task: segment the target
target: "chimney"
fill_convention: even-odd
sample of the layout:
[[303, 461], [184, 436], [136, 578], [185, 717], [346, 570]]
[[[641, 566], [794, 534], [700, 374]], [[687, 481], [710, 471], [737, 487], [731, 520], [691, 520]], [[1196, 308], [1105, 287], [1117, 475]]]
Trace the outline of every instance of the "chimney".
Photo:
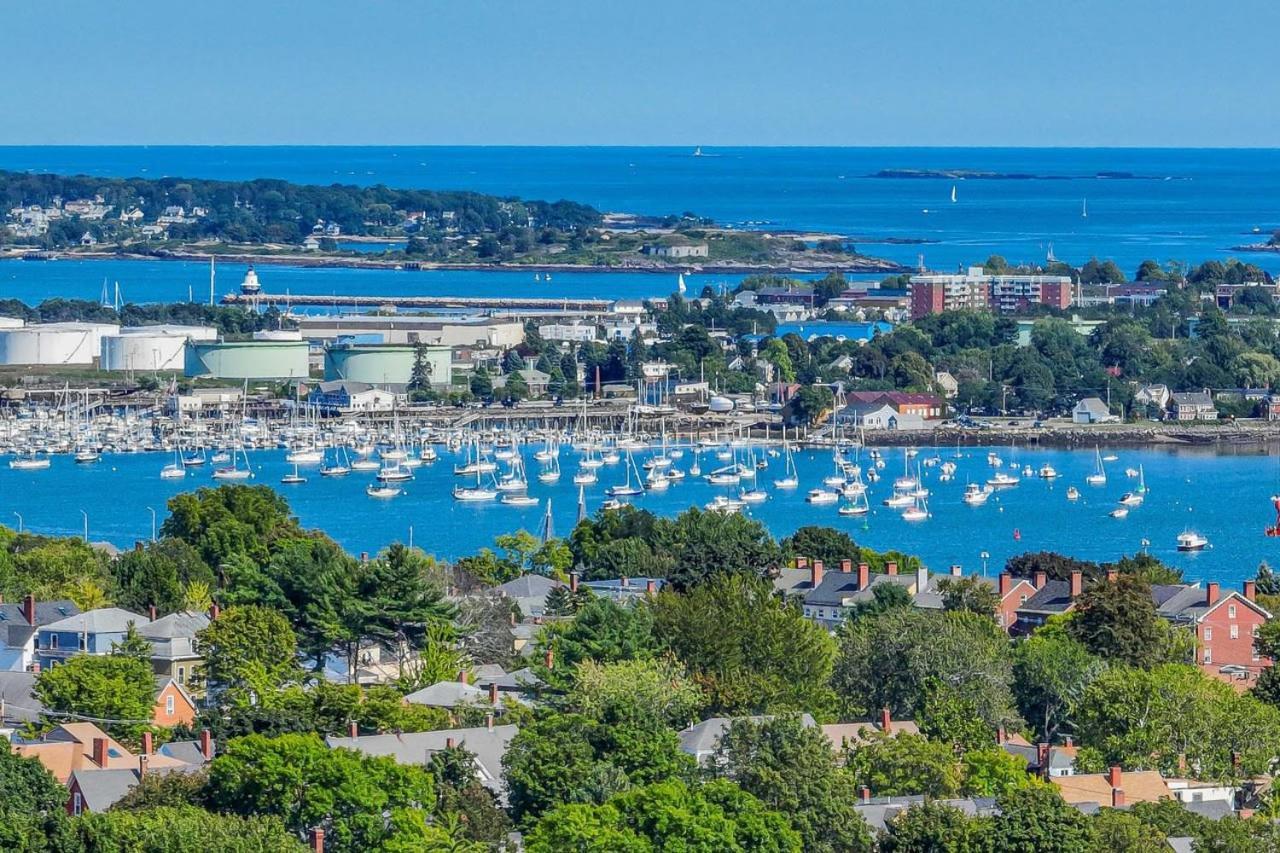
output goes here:
[[620, 587], [624, 589], [629, 588], [630, 584], [630, 580], [628, 576], [624, 576], [620, 578]]
[[870, 584], [869, 573], [869, 565], [865, 562], [858, 563], [858, 590], [866, 589]]
[[1206, 605], [1211, 606], [1217, 603], [1219, 598], [1220, 586], [1217, 581], [1207, 583], [1206, 590]]
[[880, 716], [880, 723], [882, 732], [889, 734], [892, 730], [892, 723], [890, 709], [886, 707], [881, 709]]
[[486, 716], [486, 727], [488, 731], [493, 731], [494, 727], [495, 717], [493, 713], [487, 713]]
[[359, 738], [359, 729], [358, 725], [354, 720], [348, 723], [348, 736], [353, 740]]
[[153, 604], [148, 606], [148, 615], [149, 621], [155, 622], [157, 618], [157, 607]]
[[656, 580], [651, 578], [646, 581], [646, 594], [650, 596], [656, 595], [657, 589]]
[[104, 737], [95, 737], [92, 743], [92, 759], [99, 768], [104, 768], [107, 766], [108, 754], [107, 739]]
[[1048, 778], [1051, 756], [1051, 748], [1049, 743], [1041, 742], [1037, 744], [1037, 762], [1039, 771], [1042, 777]]
[[469, 678], [468, 673], [464, 670], [459, 670], [457, 677], [457, 681], [462, 684], [465, 685], [469, 683]]
[[1120, 788], [1122, 784], [1122, 771], [1121, 767], [1117, 765], [1114, 765], [1109, 768], [1108, 775], [1108, 784], [1113, 788]]
[[454, 737], [447, 737], [445, 744], [447, 749], [454, 749], [456, 744]]
[[859, 793], [860, 799], [863, 804], [869, 803], [871, 798], [870, 788], [864, 785], [859, 787]]
[[1011, 575], [1007, 570], [999, 575], [999, 587], [998, 585], [999, 594], [1002, 599], [1008, 595], [1012, 589], [1013, 584]]
[[1105, 574], [1105, 578], [1108, 583], [1113, 583], [1117, 581], [1118, 577], [1118, 571], [1114, 569], [1108, 569]]
[[140, 779], [146, 775], [150, 756], [145, 753], [138, 756], [138, 774]]
[[569, 578], [569, 587], [571, 592], [577, 592], [579, 583], [579, 573], [575, 571], [570, 573]]
[[1180, 775], [1185, 775], [1187, 771], [1187, 759], [1185, 753], [1179, 753], [1177, 757], [1177, 768]]
[[499, 699], [499, 690], [496, 682], [491, 682], [488, 686], [489, 703], [494, 706], [498, 705]]
[[32, 663], [31, 672], [36, 675], [39, 675], [41, 671], [41, 665], [38, 660]]
[[847, 558], [840, 560], [840, 569], [841, 573], [851, 573], [852, 569], [852, 560]]
[[1125, 805], [1125, 797], [1123, 789], [1118, 787], [1112, 788], [1112, 808], [1123, 808]]
[[220, 605], [216, 602], [214, 602], [209, 609], [209, 618], [212, 620], [216, 620], [220, 615]]
[[153, 747], [154, 743], [153, 738], [153, 733], [149, 731], [144, 731], [142, 735], [142, 740], [141, 749], [143, 755], [149, 755], [153, 753]]
[[1083, 578], [1081, 570], [1073, 570], [1070, 575], [1070, 596], [1073, 600], [1081, 595]]
[[1033, 577], [1033, 586], [1038, 590], [1043, 588], [1047, 582], [1047, 574], [1043, 571], [1035, 571]]
[[1002, 724], [997, 727], [996, 734], [996, 740], [998, 745], [1003, 745], [1007, 740], [1007, 732], [1005, 726]]
[[1065, 747], [1070, 748], [1074, 746], [1073, 736], [1068, 735], [1064, 737], [1064, 743]]
[[554, 663], [554, 649], [548, 648], [545, 653], [544, 658], [544, 666], [549, 670], [553, 669]]
[[1233, 751], [1231, 754], [1232, 773], [1239, 777], [1241, 769], [1241, 754], [1237, 751]]
[[199, 736], [200, 751], [207, 761], [213, 760], [214, 754], [214, 744], [209, 729], [202, 729]]
[[821, 584], [823, 575], [823, 562], [820, 560], [814, 560], [810, 570], [811, 587], [816, 588]]
[[963, 573], [962, 565], [956, 564], [952, 564], [949, 568], [949, 574], [953, 577], [961, 577]]
[[896, 561], [890, 561], [886, 563], [886, 573], [890, 576], [896, 576], [898, 573], [898, 565]]
[[926, 567], [920, 566], [916, 571], [916, 592], [922, 592], [928, 587], [929, 579], [929, 572]]
[[311, 853], [324, 853], [325, 845], [325, 831], [321, 828], [314, 828], [309, 831], [308, 845]]
[[34, 595], [29, 594], [24, 597], [22, 605], [22, 611], [24, 619], [29, 625], [34, 627], [36, 622], [35, 609], [35, 600]]
[[360, 562], [363, 564], [367, 564], [369, 561], [369, 555], [367, 551], [362, 551], [360, 554]]
[[1247, 580], [1243, 582], [1243, 594], [1246, 599], [1250, 601], [1256, 601], [1256, 581], [1252, 580]]
[[808, 568], [808, 559], [804, 557], [797, 557], [795, 561], [796, 568], [802, 569]]

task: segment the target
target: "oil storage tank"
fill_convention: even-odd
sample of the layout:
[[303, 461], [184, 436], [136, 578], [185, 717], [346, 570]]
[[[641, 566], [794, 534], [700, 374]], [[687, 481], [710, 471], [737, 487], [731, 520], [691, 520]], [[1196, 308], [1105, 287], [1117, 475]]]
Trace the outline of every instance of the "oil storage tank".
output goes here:
[[[411, 380], [417, 347], [411, 345], [339, 343], [325, 348], [324, 375], [327, 381], [354, 381], [379, 386], [408, 384]], [[435, 345], [423, 347], [430, 384], [437, 386], [446, 386], [450, 383], [451, 365], [451, 347]]]
[[30, 325], [16, 328], [0, 328], [0, 365], [92, 365], [100, 357], [103, 336], [118, 334], [119, 326], [115, 324], [76, 322], [62, 322]]
[[210, 327], [171, 325], [123, 327], [118, 334], [104, 336], [102, 340], [101, 367], [105, 370], [133, 370], [150, 371], [183, 370], [185, 366], [185, 349], [188, 341], [216, 341], [218, 331]]
[[245, 380], [306, 379], [309, 375], [309, 347], [307, 342], [300, 340], [257, 340], [225, 341], [190, 341], [185, 348], [185, 375], [189, 377]]

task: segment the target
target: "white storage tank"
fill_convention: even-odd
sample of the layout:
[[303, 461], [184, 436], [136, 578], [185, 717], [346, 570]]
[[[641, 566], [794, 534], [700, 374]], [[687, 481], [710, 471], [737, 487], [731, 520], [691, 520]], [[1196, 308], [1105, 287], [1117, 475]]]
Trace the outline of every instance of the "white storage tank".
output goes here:
[[91, 365], [100, 356], [103, 336], [118, 334], [119, 326], [114, 324], [66, 322], [42, 324], [0, 330], [0, 365]]
[[5, 316], [0, 316], [0, 329], [5, 329], [20, 328], [25, 325], [25, 321], [20, 318]]
[[279, 330], [263, 330], [254, 332], [252, 336], [254, 340], [261, 341], [302, 341], [302, 334], [301, 330], [295, 330], [281, 329]]
[[150, 371], [183, 370], [185, 362], [185, 349], [187, 340], [204, 341], [217, 340], [217, 330], [210, 327], [170, 325], [156, 325], [122, 328], [118, 335], [103, 336], [101, 354], [101, 369], [127, 371], [131, 370]]
[[727, 413], [733, 411], [735, 404], [733, 400], [727, 397], [717, 395], [710, 398], [708, 407], [711, 412], [716, 413]]

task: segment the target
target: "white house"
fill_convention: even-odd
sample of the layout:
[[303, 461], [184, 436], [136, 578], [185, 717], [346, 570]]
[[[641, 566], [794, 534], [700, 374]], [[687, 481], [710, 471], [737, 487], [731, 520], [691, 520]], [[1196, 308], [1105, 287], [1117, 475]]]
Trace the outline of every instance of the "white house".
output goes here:
[[1094, 424], [1115, 422], [1120, 419], [1111, 413], [1106, 403], [1097, 397], [1088, 397], [1079, 401], [1073, 410], [1073, 424]]

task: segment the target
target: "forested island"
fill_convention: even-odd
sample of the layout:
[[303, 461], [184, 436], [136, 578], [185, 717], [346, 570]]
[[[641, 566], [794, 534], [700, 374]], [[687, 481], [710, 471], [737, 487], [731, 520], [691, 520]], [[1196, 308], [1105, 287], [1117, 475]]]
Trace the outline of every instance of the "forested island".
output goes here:
[[897, 271], [896, 263], [860, 255], [850, 241], [829, 235], [771, 234], [724, 229], [692, 213], [657, 217], [603, 212], [578, 202], [529, 200], [464, 191], [396, 189], [383, 186], [301, 185], [279, 180], [222, 181], [179, 178], [109, 178], [0, 171], [0, 193], [5, 219], [0, 231], [0, 256], [22, 257], [37, 253], [191, 258], [213, 255], [319, 264], [408, 267], [526, 265], [537, 267], [664, 269], [843, 269], [851, 271]]

